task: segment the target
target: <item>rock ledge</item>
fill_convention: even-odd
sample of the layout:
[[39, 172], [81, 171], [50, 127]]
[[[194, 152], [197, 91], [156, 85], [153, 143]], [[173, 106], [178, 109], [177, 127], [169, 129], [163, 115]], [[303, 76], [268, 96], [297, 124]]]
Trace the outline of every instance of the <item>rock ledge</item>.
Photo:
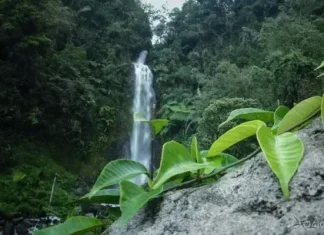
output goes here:
[[146, 208], [137, 213], [128, 223], [125, 227], [121, 228], [116, 223], [103, 234], [108, 235], [194, 235], [200, 234], [205, 235], [253, 234], [272, 235], [290, 234], [294, 235], [303, 234], [324, 234], [324, 162], [323, 139], [323, 129], [321, 125], [321, 121], [318, 119], [313, 122], [311, 126], [299, 132], [298, 135], [305, 144], [305, 155], [296, 175], [290, 184], [291, 199], [287, 202], [283, 197], [279, 184], [267, 164], [262, 154], [247, 162], [240, 168], [226, 175], [217, 184], [171, 192], [165, 195], [161, 203], [152, 203]]

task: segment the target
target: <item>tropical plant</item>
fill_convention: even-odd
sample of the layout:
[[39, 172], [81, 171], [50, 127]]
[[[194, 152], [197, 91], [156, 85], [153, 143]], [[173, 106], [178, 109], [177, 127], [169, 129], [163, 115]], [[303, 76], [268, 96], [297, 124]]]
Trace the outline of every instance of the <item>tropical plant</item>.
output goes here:
[[[235, 167], [262, 152], [269, 166], [278, 179], [282, 191], [285, 199], [289, 200], [289, 183], [295, 174], [303, 157], [304, 151], [303, 143], [294, 132], [298, 131], [312, 122], [316, 117], [321, 116], [324, 125], [324, 97], [314, 96], [303, 101], [294, 106], [291, 110], [284, 106], [279, 106], [274, 112], [251, 108], [244, 108], [232, 111], [227, 119], [221, 126], [230, 121], [239, 119], [246, 121], [225, 132], [212, 144], [209, 150], [200, 151], [196, 136], [193, 136], [189, 150], [183, 145], [174, 141], [169, 141], [163, 145], [160, 167], [152, 180], [148, 171], [141, 163], [130, 160], [117, 160], [111, 162], [104, 168], [90, 192], [75, 202], [102, 202], [115, 204], [119, 197], [119, 204], [122, 214], [118, 224], [123, 225], [142, 207], [150, 200], [165, 192], [203, 182], [208, 179], [223, 175], [230, 168]], [[247, 156], [239, 160], [233, 156], [225, 153], [230, 147], [252, 136], [256, 136], [260, 147]], [[148, 121], [140, 114], [134, 114], [134, 120], [146, 122], [151, 125], [155, 135], [159, 133], [168, 122], [167, 120], [156, 120]], [[75, 232], [75, 223], [71, 224], [70, 221], [78, 217], [72, 217], [63, 224], [46, 229], [51, 232], [55, 230], [68, 228]], [[143, 174], [147, 176], [148, 186], [136, 185], [128, 180]], [[94, 221], [86, 221], [91, 229], [100, 225]], [[107, 189], [108, 186], [119, 184], [119, 190]], [[80, 231], [87, 229], [84, 224], [80, 227]], [[38, 234], [44, 234], [42, 229]], [[189, 173], [189, 177], [184, 176]], [[323, 64], [318, 69], [322, 68]]]

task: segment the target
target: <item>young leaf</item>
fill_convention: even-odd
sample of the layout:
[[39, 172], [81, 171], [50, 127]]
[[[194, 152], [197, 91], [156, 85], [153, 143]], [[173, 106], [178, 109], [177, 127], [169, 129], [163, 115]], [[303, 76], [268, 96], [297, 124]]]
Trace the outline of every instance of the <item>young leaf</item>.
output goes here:
[[100, 203], [115, 204], [119, 204], [120, 192], [118, 189], [104, 189], [99, 191], [90, 198], [89, 199], [89, 194], [87, 194], [80, 198], [72, 202], [73, 203]]
[[[194, 161], [196, 161], [198, 163], [204, 163], [204, 161], [201, 155], [200, 154], [197, 138], [196, 136], [193, 136], [190, 148], [191, 150], [191, 155]], [[198, 175], [200, 175], [204, 174], [204, 170], [202, 169], [200, 170], [198, 170]]]
[[190, 171], [193, 171], [205, 168], [209, 164], [205, 163], [197, 163], [193, 160], [191, 155], [189, 151], [182, 145], [174, 141], [171, 141], [164, 144], [162, 151], [162, 156], [161, 160], [160, 169], [156, 178], [154, 179], [152, 187], [154, 189], [158, 188], [162, 185], [172, 177], [179, 174]]
[[274, 130], [278, 128], [281, 122], [285, 116], [290, 110], [288, 107], [284, 106], [279, 106], [276, 110], [274, 114], [274, 124], [272, 128]]
[[35, 232], [34, 235], [56, 235], [60, 234], [69, 235], [75, 234], [84, 233], [103, 226], [102, 222], [96, 218], [91, 217], [75, 216], [77, 217], [72, 217], [65, 221], [64, 223], [40, 230]]
[[205, 161], [209, 163], [209, 166], [205, 168], [204, 173], [207, 175], [212, 173], [215, 169], [223, 167], [234, 162], [238, 160], [238, 159], [233, 156], [229, 154], [223, 153], [220, 154], [214, 157], [210, 158], [205, 158]]
[[116, 160], [111, 162], [107, 164], [97, 179], [96, 183], [95, 184], [89, 194], [90, 199], [93, 196], [100, 190], [111, 185], [117, 184], [124, 180], [127, 180], [135, 177], [139, 175], [144, 174], [149, 175], [149, 174], [146, 168], [141, 163], [134, 161], [122, 159], [123, 160]]
[[[311, 116], [320, 111], [322, 101], [322, 97], [318, 96], [314, 96], [314, 97], [309, 98], [299, 103], [290, 110], [285, 116], [281, 122], [278, 128], [277, 135], [281, 134], [289, 130], [289, 129], [293, 128], [295, 129], [291, 131], [295, 131], [300, 130], [301, 126], [298, 127], [298, 125]], [[313, 117], [316, 118], [316, 116]]]
[[272, 133], [270, 129], [264, 126], [259, 129], [257, 133], [257, 138], [260, 146], [270, 167], [275, 174], [279, 180], [282, 191], [286, 199], [289, 199], [289, 183], [292, 178], [297, 170], [304, 153], [304, 147], [302, 142], [295, 134], [291, 133], [285, 133], [281, 135], [277, 136]]
[[262, 121], [266, 123], [273, 123], [274, 121], [274, 113], [271, 111], [265, 111], [260, 109], [252, 108], [245, 108], [241, 109], [238, 109], [231, 112], [230, 115], [226, 121], [219, 125], [219, 127], [223, 126], [224, 125], [230, 121], [235, 119], [252, 120], [258, 120]]
[[121, 195], [120, 196], [120, 207], [122, 214], [121, 218], [120, 219], [120, 225], [125, 225], [128, 220], [135, 215], [136, 212], [141, 208], [151, 199], [162, 192], [162, 187], [156, 189], [149, 192], [147, 192], [141, 187], [136, 185], [136, 184], [126, 181], [122, 181], [120, 184]]
[[199, 150], [199, 148], [196, 136], [193, 136], [191, 144], [191, 155], [195, 162], [196, 161], [198, 163], [202, 163], [204, 162]]
[[239, 125], [228, 131], [215, 141], [212, 145], [208, 152], [207, 158], [208, 157], [213, 157], [218, 155], [222, 153], [223, 151], [237, 143], [251, 136], [256, 134], [257, 130], [262, 126], [265, 126], [265, 123], [261, 121], [257, 120], [254, 121], [246, 122]]

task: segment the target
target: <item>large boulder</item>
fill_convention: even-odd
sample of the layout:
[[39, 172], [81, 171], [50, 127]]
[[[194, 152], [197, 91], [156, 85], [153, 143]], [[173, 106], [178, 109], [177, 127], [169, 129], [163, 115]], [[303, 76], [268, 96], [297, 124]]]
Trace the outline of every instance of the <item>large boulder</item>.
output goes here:
[[199, 234], [208, 235], [246, 234], [250, 235], [257, 234], [289, 234], [293, 235], [302, 234], [324, 234], [324, 166], [323, 131], [320, 120], [315, 120], [312, 125], [298, 133], [299, 137], [303, 140], [305, 147], [305, 155], [298, 171], [290, 185], [290, 200], [285, 200], [277, 180], [267, 164], [262, 154], [246, 162], [243, 166], [221, 178], [217, 183], [197, 188], [191, 188], [167, 193], [161, 201], [153, 201], [129, 221], [125, 227], [120, 228], [116, 222], [103, 234], [118, 235], [185, 235], [190, 234], [195, 235]]

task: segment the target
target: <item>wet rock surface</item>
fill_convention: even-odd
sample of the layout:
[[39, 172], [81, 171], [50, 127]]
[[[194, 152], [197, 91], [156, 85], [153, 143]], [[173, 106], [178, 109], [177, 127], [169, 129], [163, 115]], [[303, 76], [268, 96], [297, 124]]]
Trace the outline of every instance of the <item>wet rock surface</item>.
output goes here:
[[220, 179], [218, 183], [198, 188], [193, 188], [170, 192], [165, 195], [161, 201], [154, 201], [147, 207], [143, 209], [121, 229], [116, 222], [103, 234], [108, 235], [171, 235], [200, 234], [207, 235], [218, 234], [222, 235], [239, 234], [281, 235], [286, 234], [294, 235], [303, 234], [324, 234], [324, 169], [323, 128], [320, 120], [315, 120], [312, 125], [298, 133], [305, 146], [305, 155], [301, 163], [299, 170], [290, 184], [290, 201], [284, 199], [278, 182], [265, 160], [262, 154], [247, 162], [241, 167], [229, 173]]

